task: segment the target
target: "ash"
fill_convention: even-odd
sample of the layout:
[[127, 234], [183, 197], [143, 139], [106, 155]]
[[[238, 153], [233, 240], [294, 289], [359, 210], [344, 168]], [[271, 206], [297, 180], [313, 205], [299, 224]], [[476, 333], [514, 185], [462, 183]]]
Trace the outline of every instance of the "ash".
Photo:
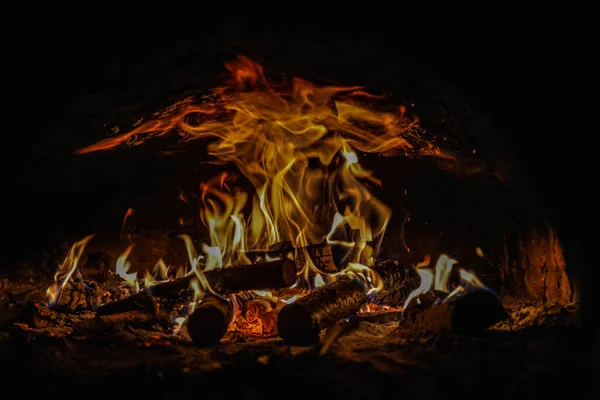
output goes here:
[[26, 375], [36, 385], [20, 388], [32, 395], [61, 392], [61, 397], [79, 398], [83, 390], [98, 396], [136, 395], [151, 398], [261, 398], [267, 396], [299, 398], [316, 393], [337, 398], [386, 398], [391, 395], [430, 399], [462, 397], [511, 398], [570, 394], [576, 384], [579, 390], [586, 387], [586, 371], [582, 370], [586, 345], [582, 338], [578, 305], [558, 306], [519, 305], [508, 310], [511, 318], [492, 327], [480, 336], [472, 337], [446, 334], [404, 339], [395, 333], [399, 325], [398, 312], [390, 311], [388, 317], [359, 316], [323, 332], [320, 344], [307, 347], [286, 346], [280, 338], [261, 339], [245, 337], [230, 331], [218, 346], [202, 348], [193, 345], [184, 327], [176, 336], [159, 325], [143, 326], [104, 323], [90, 310], [49, 309], [39, 300], [46, 286], [34, 285], [31, 281], [11, 282], [4, 280], [0, 287], [0, 358], [7, 383]]

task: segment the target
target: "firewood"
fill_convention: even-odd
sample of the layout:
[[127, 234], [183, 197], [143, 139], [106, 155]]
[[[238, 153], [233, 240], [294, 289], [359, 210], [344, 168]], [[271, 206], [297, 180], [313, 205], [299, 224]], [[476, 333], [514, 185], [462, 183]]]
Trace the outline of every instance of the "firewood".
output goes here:
[[308, 255], [318, 270], [329, 273], [334, 273], [338, 271], [333, 258], [331, 247], [325, 243], [310, 245], [296, 250], [296, 265], [298, 269], [302, 269], [306, 263], [305, 254]]
[[319, 342], [319, 332], [332, 325], [339, 320], [349, 317], [359, 310], [368, 299], [363, 284], [347, 276], [343, 276], [332, 284], [319, 288], [290, 304], [282, 308], [278, 316], [278, 330], [280, 335], [286, 343], [293, 345], [310, 345]]
[[420, 284], [420, 277], [414, 268], [406, 266], [402, 266], [396, 261], [391, 260], [377, 265], [373, 268], [380, 276], [383, 282], [383, 287], [380, 291], [373, 293], [369, 298], [369, 302], [380, 305], [397, 306], [403, 304], [409, 294], [417, 288]]
[[476, 335], [497, 323], [509, 317], [498, 298], [493, 292], [486, 290], [477, 290], [469, 293], [457, 295], [447, 301], [430, 306], [428, 300], [421, 305], [409, 306], [405, 311], [399, 326], [398, 331], [401, 335], [408, 336], [422, 335], [431, 333], [438, 334], [446, 332], [461, 334]]
[[[409, 276], [404, 265], [391, 261], [373, 268], [379, 273], [383, 281], [383, 289], [378, 293], [367, 295], [367, 290], [363, 284], [347, 276], [343, 277], [331, 284], [315, 290], [305, 296], [282, 308], [278, 316], [278, 331], [286, 343], [294, 345], [309, 345], [319, 341], [319, 332], [339, 321], [355, 314], [368, 301], [384, 302], [389, 301], [396, 303], [403, 301], [410, 292], [416, 287], [411, 274], [411, 279], [406, 281], [405, 277]], [[412, 289], [405, 289], [404, 284], [410, 284]]]
[[[288, 287], [296, 280], [296, 268], [293, 261], [286, 259], [250, 265], [214, 269], [202, 273], [214, 291], [225, 294], [245, 290], [256, 290]], [[125, 299], [99, 307], [98, 312], [105, 315], [126, 310], [136, 309], [141, 304], [145, 304], [148, 296], [176, 301], [187, 302], [192, 301], [194, 292], [191, 286], [191, 281], [197, 278], [195, 274], [191, 274], [185, 277], [158, 284]]]
[[98, 318], [104, 323], [111, 326], [119, 325], [140, 326], [147, 326], [157, 324], [167, 328], [170, 325], [171, 321], [166, 312], [154, 313], [148, 310], [133, 310], [115, 314], [98, 316]]
[[154, 298], [145, 292], [141, 292], [126, 298], [100, 306], [96, 311], [97, 315], [111, 315], [131, 311], [152, 309], [155, 304]]
[[187, 330], [189, 335], [195, 344], [199, 346], [210, 346], [218, 343], [225, 334], [234, 314], [232, 303], [226, 299], [215, 295], [207, 295], [196, 307], [194, 311], [189, 317], [187, 323]]
[[266, 250], [257, 250], [245, 251], [243, 254], [253, 263], [262, 262], [266, 259], [289, 258], [293, 258], [294, 250], [292, 243], [288, 241], [283, 242], [279, 242], [272, 245]]

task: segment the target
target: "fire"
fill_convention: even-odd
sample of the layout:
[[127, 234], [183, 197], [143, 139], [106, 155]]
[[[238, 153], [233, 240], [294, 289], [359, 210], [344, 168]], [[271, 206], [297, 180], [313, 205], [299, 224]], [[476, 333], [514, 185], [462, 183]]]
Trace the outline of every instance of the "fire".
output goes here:
[[[137, 126], [132, 130], [77, 150], [79, 154], [110, 149], [123, 145], [138, 145], [150, 138], [176, 132], [185, 140], [209, 139], [208, 154], [221, 162], [235, 164], [245, 179], [238, 184], [238, 175], [225, 173], [201, 184], [202, 198], [201, 217], [210, 234], [210, 242], [204, 246], [208, 269], [248, 262], [243, 255], [249, 249], [265, 249], [276, 243], [290, 242], [297, 248], [324, 241], [347, 249], [360, 248], [365, 242], [381, 242], [392, 211], [377, 199], [365, 185], [364, 180], [376, 185], [382, 183], [360, 164], [359, 153], [381, 153], [395, 151], [430, 154], [432, 149], [418, 146], [418, 119], [410, 116], [404, 106], [388, 111], [379, 111], [366, 104], [382, 96], [372, 96], [359, 86], [321, 86], [295, 77], [289, 87], [269, 83], [261, 66], [244, 56], [225, 64], [231, 75], [231, 80], [198, 103], [187, 99], [158, 114], [155, 119]], [[360, 244], [342, 232], [348, 228], [360, 231]], [[306, 268], [313, 269], [309, 262]]]
[[72, 274], [77, 270], [78, 263], [89, 240], [93, 238], [93, 235], [89, 235], [83, 239], [73, 244], [65, 259], [54, 276], [54, 281], [47, 290], [46, 295], [47, 301], [50, 306], [54, 306], [58, 302], [63, 287], [71, 278]]
[[421, 279], [420, 286], [409, 294], [404, 304], [404, 309], [406, 309], [413, 299], [418, 298], [418, 296], [429, 292], [433, 289], [438, 292], [438, 296], [445, 292], [441, 302], [446, 302], [446, 301], [470, 288], [489, 290], [479, 279], [476, 275], [461, 268], [459, 269], [460, 283], [453, 288], [449, 293], [448, 288], [448, 281], [452, 267], [459, 262], [449, 257], [447, 254], [441, 254], [436, 263], [435, 271], [430, 268], [426, 268], [430, 262], [430, 257], [428, 254], [425, 260], [417, 265], [417, 272]]
[[137, 277], [137, 273], [133, 272], [132, 273], [128, 272], [132, 264], [127, 260], [133, 248], [133, 245], [131, 245], [118, 257], [116, 264], [116, 274], [120, 276], [135, 292], [139, 291], [139, 283]]
[[[193, 277], [189, 285], [195, 296], [183, 313], [174, 318], [174, 331], [178, 332], [196, 305], [209, 293], [219, 296], [210, 286], [203, 272], [238, 265], [252, 264], [246, 254], [253, 250], [269, 249], [276, 244], [289, 243], [305, 260], [298, 273], [297, 289], [314, 288], [330, 284], [344, 274], [361, 283], [369, 295], [383, 288], [381, 279], [372, 267], [391, 216], [391, 209], [376, 198], [370, 188], [383, 185], [378, 178], [361, 164], [361, 158], [367, 154], [402, 154], [406, 156], [435, 156], [448, 159], [453, 157], [420, 137], [418, 119], [410, 114], [405, 106], [375, 109], [373, 103], [385, 97], [370, 94], [360, 86], [321, 86], [296, 77], [289, 85], [272, 83], [266, 77], [262, 66], [246, 57], [241, 56], [225, 65], [232, 78], [199, 101], [187, 98], [158, 113], [149, 121], [135, 125], [132, 129], [77, 150], [78, 154], [110, 150], [122, 146], [136, 146], [151, 138], [176, 133], [183, 141], [208, 140], [208, 155], [214, 159], [208, 162], [235, 166], [240, 173], [224, 172], [199, 184], [200, 202], [199, 215], [208, 232], [208, 241], [197, 246], [187, 234], [179, 237], [185, 244], [189, 262], [187, 266], [168, 266], [160, 259], [152, 273], [146, 272], [141, 282], [133, 271], [129, 257], [134, 245], [129, 245], [117, 260], [116, 272], [133, 291], [149, 290], [160, 282], [182, 277]], [[405, 308], [415, 297], [432, 289], [447, 293], [449, 273], [456, 261], [444, 255], [439, 259], [434, 271], [428, 267], [429, 259], [416, 267], [422, 283], [405, 301]], [[275, 325], [270, 319], [269, 302], [254, 301], [245, 305], [237, 326], [245, 325], [242, 330], [261, 336], [270, 335]], [[48, 291], [48, 304], [55, 305], [63, 287], [75, 270], [89, 236], [73, 246]], [[326, 242], [340, 254], [342, 270], [336, 273], [319, 271], [305, 247]], [[473, 285], [480, 283], [475, 276], [461, 270], [463, 279]], [[298, 295], [276, 300], [283, 304], [293, 303]], [[129, 207], [123, 219], [123, 227], [135, 211]], [[189, 199], [182, 191], [177, 198], [189, 204]], [[236, 307], [236, 301], [222, 297]]]

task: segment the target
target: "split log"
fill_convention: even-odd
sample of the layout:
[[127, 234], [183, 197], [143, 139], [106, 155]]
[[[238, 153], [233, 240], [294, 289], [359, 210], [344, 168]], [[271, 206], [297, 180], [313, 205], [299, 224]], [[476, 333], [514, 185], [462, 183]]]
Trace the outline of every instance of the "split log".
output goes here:
[[[212, 289], [220, 293], [226, 294], [243, 290], [257, 290], [288, 287], [293, 284], [296, 278], [296, 268], [293, 262], [287, 259], [284, 259], [265, 263], [215, 269], [203, 273]], [[185, 277], [156, 285], [118, 302], [106, 304], [98, 308], [98, 312], [107, 315], [112, 313], [135, 309], [141, 304], [146, 304], [148, 296], [174, 301], [187, 302], [192, 301], [194, 293], [190, 282], [197, 277], [194, 273]]]
[[417, 288], [420, 284], [420, 277], [413, 267], [400, 266], [398, 262], [391, 260], [378, 265], [373, 268], [379, 275], [383, 283], [383, 288], [379, 291], [372, 294], [369, 298], [369, 302], [379, 305], [387, 305], [393, 307], [403, 304], [409, 294]]
[[194, 311], [189, 317], [187, 323], [187, 331], [194, 343], [199, 346], [207, 346], [217, 344], [225, 334], [229, 325], [233, 319], [234, 311], [232, 302], [222, 297], [211, 295], [207, 295], [196, 307]]
[[62, 289], [58, 300], [56, 304], [59, 307], [74, 310], [94, 310], [102, 304], [115, 299], [115, 295], [111, 292], [102, 288], [93, 282], [91, 282], [86, 285], [80, 281], [68, 281]]
[[398, 331], [401, 335], [410, 336], [420, 336], [425, 334], [450, 332], [460, 334], [476, 335], [497, 323], [509, 317], [496, 295], [489, 290], [478, 290], [469, 293], [458, 295], [445, 302], [431, 306], [427, 305], [421, 306], [408, 307], [403, 316]]
[[383, 282], [382, 290], [367, 296], [367, 290], [363, 284], [346, 276], [329, 285], [318, 289], [282, 308], [278, 316], [278, 330], [280, 335], [286, 343], [294, 345], [309, 345], [319, 341], [319, 332], [339, 321], [355, 314], [365, 304], [369, 301], [377, 302], [382, 305], [387, 301], [397, 304], [403, 302], [408, 294], [419, 285], [419, 281], [415, 281], [411, 271], [405, 266], [393, 261], [373, 267], [379, 274]]
[[310, 245], [296, 250], [296, 267], [300, 270], [306, 265], [306, 255], [308, 255], [317, 269], [327, 273], [334, 273], [339, 272], [334, 261], [331, 247], [325, 243]]

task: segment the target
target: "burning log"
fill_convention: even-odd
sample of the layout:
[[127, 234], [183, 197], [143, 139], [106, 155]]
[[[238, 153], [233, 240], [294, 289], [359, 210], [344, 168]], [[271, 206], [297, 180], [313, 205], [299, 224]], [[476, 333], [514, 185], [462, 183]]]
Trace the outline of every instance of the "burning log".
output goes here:
[[[270, 262], [258, 264], [215, 269], [202, 273], [213, 289], [223, 294], [245, 290], [256, 290], [286, 287], [292, 285], [296, 278], [296, 268], [293, 262], [287, 259], [283, 259]], [[194, 294], [191, 285], [192, 280], [197, 278], [195, 274], [191, 274], [186, 277], [163, 283], [154, 286], [127, 298], [113, 303], [106, 304], [98, 308], [98, 313], [104, 315], [112, 314], [135, 309], [146, 306], [149, 297], [154, 297], [178, 301], [191, 301]]]
[[323, 272], [332, 273], [339, 272], [334, 261], [331, 247], [325, 243], [321, 243], [307, 246], [296, 250], [296, 265], [299, 270], [303, 268], [306, 262], [306, 255], [308, 255], [314, 264], [316, 268]]
[[283, 307], [278, 316], [278, 330], [281, 336], [287, 343], [295, 345], [307, 345], [319, 341], [319, 332], [340, 320], [353, 315], [368, 301], [382, 303], [389, 302], [397, 304], [405, 300], [407, 295], [418, 286], [419, 282], [414, 279], [411, 271], [404, 266], [391, 261], [374, 268], [379, 274], [383, 282], [383, 288], [375, 294], [367, 296], [367, 290], [363, 284], [346, 276], [329, 285], [318, 289], [299, 299], [293, 303]]
[[108, 304], [99, 308], [97, 314], [98, 319], [108, 325], [132, 325], [136, 326], [149, 325], [157, 323], [165, 327], [169, 327], [173, 319], [168, 311], [161, 307], [156, 298], [147, 295], [136, 297], [135, 301], [127, 301], [135, 296], [130, 297], [118, 302]]
[[380, 291], [376, 292], [369, 298], [370, 302], [379, 305], [387, 305], [393, 307], [403, 304], [409, 294], [419, 286], [420, 282], [420, 277], [414, 268], [408, 267], [399, 267], [398, 261], [388, 261], [373, 268], [378, 272], [383, 282], [383, 287]]
[[266, 259], [289, 258], [289, 259], [293, 258], [294, 248], [291, 242], [287, 241], [283, 242], [276, 243], [270, 246], [268, 250], [256, 250], [246, 251], [242, 253], [253, 263], [262, 262]]
[[80, 281], [70, 281], [62, 289], [57, 305], [72, 310], [94, 310], [103, 303], [114, 299], [114, 294], [109, 291], [102, 288], [98, 285], [94, 283], [85, 284]]
[[164, 327], [168, 327], [171, 322], [168, 313], [164, 312], [154, 313], [147, 310], [133, 310], [131, 311], [108, 315], [103, 315], [98, 317], [102, 322], [110, 326], [117, 325], [122, 325], [139, 326], [159, 324]]
[[229, 325], [233, 319], [234, 311], [232, 302], [222, 297], [211, 295], [207, 295], [196, 307], [194, 311], [187, 320], [187, 329], [190, 336], [194, 343], [200, 346], [216, 345], [225, 334]]
[[286, 343], [294, 345], [309, 345], [319, 341], [319, 332], [332, 325], [339, 320], [349, 317], [359, 310], [367, 300], [367, 295], [363, 284], [346, 276], [344, 276], [331, 284], [320, 288], [297, 300], [293, 303], [283, 307], [278, 316], [277, 326], [280, 335]]
[[409, 307], [405, 311], [399, 328], [398, 333], [408, 336], [448, 332], [472, 335], [478, 334], [497, 323], [509, 317], [496, 295], [492, 292], [487, 290], [478, 290], [453, 297], [445, 302], [433, 305], [425, 304]]
[[[256, 264], [214, 269], [203, 273], [211, 287], [215, 290], [221, 293], [230, 293], [245, 290], [257, 290], [287, 287], [294, 283], [296, 276], [296, 269], [292, 261], [284, 259], [274, 261]], [[196, 276], [192, 274], [183, 278], [157, 285], [149, 289], [151, 294], [156, 297], [174, 298], [181, 292], [189, 289], [191, 280]]]

